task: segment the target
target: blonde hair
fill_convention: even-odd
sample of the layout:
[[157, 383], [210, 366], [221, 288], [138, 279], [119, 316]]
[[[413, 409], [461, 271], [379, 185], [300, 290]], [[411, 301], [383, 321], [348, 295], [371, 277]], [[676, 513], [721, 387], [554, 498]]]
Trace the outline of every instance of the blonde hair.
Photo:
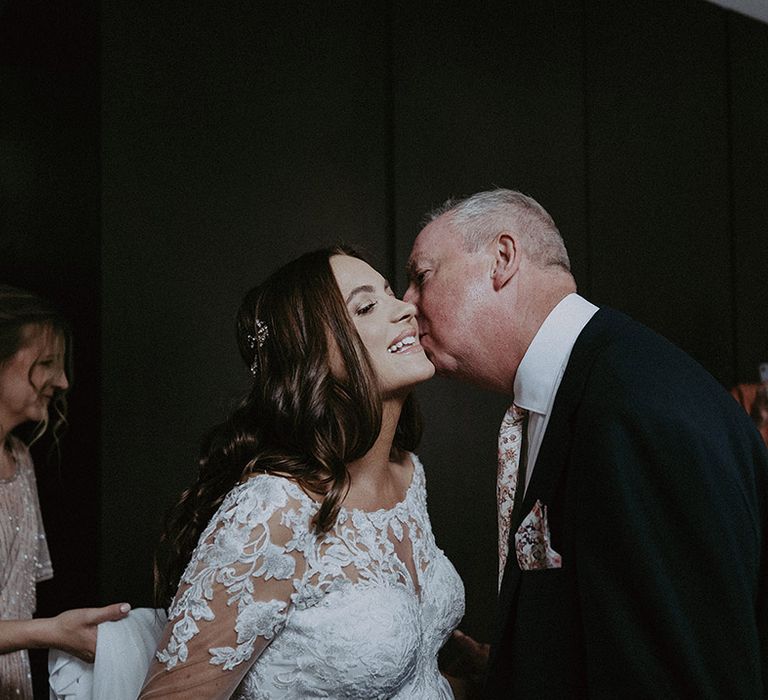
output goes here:
[[[65, 370], [69, 381], [72, 382], [71, 353], [72, 336], [70, 326], [61, 314], [50, 302], [31, 292], [0, 283], [0, 368], [5, 364], [38, 333], [50, 332], [63, 342], [66, 365]], [[47, 417], [37, 425], [30, 440], [30, 444], [39, 439], [46, 431], [51, 423], [55, 444], [67, 425], [66, 416], [67, 412], [66, 391], [57, 391], [51, 404], [55, 419], [51, 422]]]

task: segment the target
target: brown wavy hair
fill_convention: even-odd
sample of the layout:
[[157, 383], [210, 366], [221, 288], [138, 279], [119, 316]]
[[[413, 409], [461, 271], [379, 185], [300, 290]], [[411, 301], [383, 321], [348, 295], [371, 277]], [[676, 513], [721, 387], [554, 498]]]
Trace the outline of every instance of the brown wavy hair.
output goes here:
[[[170, 604], [181, 577], [202, 532], [228, 492], [254, 472], [283, 475], [323, 499], [313, 524], [318, 532], [326, 532], [333, 526], [351, 481], [346, 465], [369, 452], [381, 429], [382, 403], [377, 379], [368, 354], [352, 322], [330, 265], [330, 258], [339, 254], [365, 259], [352, 248], [340, 245], [307, 253], [275, 271], [266, 281], [245, 294], [236, 319], [237, 343], [246, 366], [255, 368], [252, 387], [227, 420], [212, 429], [203, 441], [196, 484], [186, 490], [168, 516], [155, 564], [155, 595], [158, 606]], [[406, 398], [393, 441], [393, 457], [415, 448], [421, 436], [421, 419], [413, 396]], [[266, 325], [269, 334], [262, 344], [253, 343], [257, 319]], [[342, 359], [343, 377], [333, 373], [330, 356]]]
[[[65, 372], [71, 387], [73, 381], [72, 360], [72, 335], [70, 325], [53, 304], [34, 293], [5, 284], [0, 284], [0, 367], [9, 361], [30, 339], [29, 331], [30, 327], [35, 328], [40, 332], [48, 331], [63, 339], [65, 347]], [[67, 411], [66, 390], [56, 389], [50, 407], [55, 416], [52, 426], [54, 445], [58, 447], [58, 440], [65, 430], [67, 423], [66, 419]], [[45, 418], [37, 427], [32, 434], [30, 442], [34, 442], [44, 434], [49, 425], [49, 419]], [[31, 373], [28, 381], [32, 384]]]

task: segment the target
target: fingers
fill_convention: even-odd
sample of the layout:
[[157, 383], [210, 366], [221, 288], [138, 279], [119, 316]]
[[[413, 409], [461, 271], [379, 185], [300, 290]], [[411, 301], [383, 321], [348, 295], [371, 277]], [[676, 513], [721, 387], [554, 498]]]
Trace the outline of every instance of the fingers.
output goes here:
[[96, 625], [108, 621], [116, 621], [125, 618], [132, 607], [127, 603], [119, 603], [99, 608], [91, 609], [91, 616], [90, 623]]
[[469, 635], [465, 634], [461, 630], [455, 629], [452, 636], [455, 642], [461, 647], [471, 649], [478, 652], [483, 652], [490, 647], [488, 644], [482, 643], [479, 642]]
[[95, 652], [91, 650], [74, 650], [74, 655], [78, 658], [88, 663], [94, 663], [95, 657]]

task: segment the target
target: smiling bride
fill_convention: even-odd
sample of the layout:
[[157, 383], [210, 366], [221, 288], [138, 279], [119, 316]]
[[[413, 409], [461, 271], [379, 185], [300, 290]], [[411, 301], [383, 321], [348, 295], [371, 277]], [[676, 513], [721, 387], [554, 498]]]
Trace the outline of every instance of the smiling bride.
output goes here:
[[420, 420], [410, 391], [435, 373], [419, 343], [414, 306], [397, 299], [384, 278], [348, 247], [337, 247], [309, 253], [282, 267], [245, 297], [237, 317], [239, 349], [254, 378], [250, 392], [224, 424], [214, 428], [204, 443], [197, 482], [182, 495], [168, 522], [158, 585], [160, 601], [170, 604], [168, 620], [140, 698], [418, 698], [422, 700], [453, 698], [451, 686], [438, 670], [436, 654], [464, 615], [464, 592], [460, 577], [435, 542], [427, 512], [424, 469], [413, 452], [420, 436]]

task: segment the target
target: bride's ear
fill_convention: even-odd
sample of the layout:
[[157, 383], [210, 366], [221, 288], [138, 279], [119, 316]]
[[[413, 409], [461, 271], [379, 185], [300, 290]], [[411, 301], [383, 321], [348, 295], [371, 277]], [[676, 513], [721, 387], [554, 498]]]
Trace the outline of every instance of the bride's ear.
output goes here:
[[512, 279], [519, 269], [521, 256], [521, 249], [517, 237], [513, 234], [509, 232], [502, 232], [496, 236], [493, 246], [493, 266], [491, 274], [494, 290], [499, 291]]

